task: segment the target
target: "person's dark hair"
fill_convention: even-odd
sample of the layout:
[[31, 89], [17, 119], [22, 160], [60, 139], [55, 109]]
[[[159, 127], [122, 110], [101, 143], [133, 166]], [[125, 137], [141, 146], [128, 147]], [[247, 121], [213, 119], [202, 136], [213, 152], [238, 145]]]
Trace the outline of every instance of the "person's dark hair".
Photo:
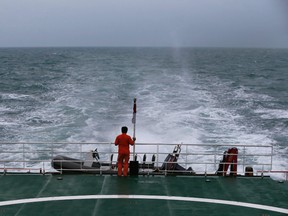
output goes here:
[[127, 133], [128, 132], [128, 128], [125, 126], [124, 125], [121, 129], [122, 133]]

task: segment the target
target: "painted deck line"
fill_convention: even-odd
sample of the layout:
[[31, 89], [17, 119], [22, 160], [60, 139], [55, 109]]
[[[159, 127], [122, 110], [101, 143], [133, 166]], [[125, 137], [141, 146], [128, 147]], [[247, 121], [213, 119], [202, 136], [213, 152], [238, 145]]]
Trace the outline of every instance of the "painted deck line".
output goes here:
[[54, 201], [75, 200], [98, 199], [140, 199], [163, 200], [177, 201], [196, 202], [202, 202], [206, 203], [219, 204], [239, 206], [250, 208], [265, 210], [282, 213], [288, 214], [288, 209], [270, 206], [265, 205], [248, 203], [244, 202], [231, 201], [216, 199], [211, 199], [192, 197], [169, 196], [142, 195], [78, 195], [76, 196], [65, 196], [49, 197], [33, 198], [14, 200], [4, 201], [0, 202], [0, 206], [4, 206], [22, 204], [41, 202]]

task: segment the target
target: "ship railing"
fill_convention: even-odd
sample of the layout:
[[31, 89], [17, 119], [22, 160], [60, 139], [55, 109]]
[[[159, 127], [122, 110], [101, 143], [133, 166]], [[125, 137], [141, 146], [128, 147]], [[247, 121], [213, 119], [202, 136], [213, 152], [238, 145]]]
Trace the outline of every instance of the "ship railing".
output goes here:
[[280, 177], [280, 179], [285, 179], [283, 180], [288, 181], [288, 170], [258, 170], [260, 171], [256, 171], [261, 174], [262, 177], [265, 173], [271, 174], [275, 173], [276, 174], [281, 174], [285, 177], [283, 178]]
[[[196, 174], [215, 174], [218, 168], [219, 164], [223, 157], [223, 153], [230, 148], [234, 147], [238, 149], [237, 160], [237, 173], [244, 174], [247, 167], [253, 168], [255, 175], [267, 173], [263, 171], [272, 171], [273, 165], [273, 156], [274, 154], [272, 145], [243, 145], [239, 144], [235, 145], [209, 144], [192, 144], [158, 143], [136, 143], [135, 151], [136, 155], [131, 155], [129, 160], [134, 160], [135, 156], [140, 164], [139, 172], [144, 171], [150, 173], [162, 166], [168, 154], [174, 155], [178, 153], [173, 153], [175, 145], [180, 145], [181, 147], [177, 162], [168, 162], [177, 164], [184, 168], [184, 170], [169, 170], [164, 167], [164, 173], [173, 172], [187, 172], [190, 166]], [[116, 165], [117, 161], [117, 148], [113, 143], [101, 142], [73, 143], [61, 142], [42, 143], [38, 142], [31, 143], [18, 142], [12, 143], [2, 142], [0, 145], [0, 172], [6, 173], [11, 171], [22, 172], [39, 172], [43, 173], [52, 172], [58, 172], [51, 165], [51, 161], [55, 156], [60, 155], [78, 159], [87, 163], [93, 163], [96, 159], [87, 159], [87, 155], [91, 154], [96, 148], [100, 158], [99, 160], [100, 164], [112, 164], [109, 166], [99, 168], [100, 174], [107, 169], [117, 169]], [[141, 168], [141, 164], [152, 164], [152, 160], [153, 154], [155, 157], [155, 161], [153, 161], [153, 169], [145, 166]], [[235, 165], [234, 162], [229, 165]], [[146, 157], [145, 161], [142, 160]]]

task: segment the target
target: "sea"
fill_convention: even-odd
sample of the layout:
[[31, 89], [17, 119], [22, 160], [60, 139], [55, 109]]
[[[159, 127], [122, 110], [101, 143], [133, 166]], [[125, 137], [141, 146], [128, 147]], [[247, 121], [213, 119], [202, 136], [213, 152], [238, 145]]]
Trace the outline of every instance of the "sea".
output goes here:
[[64, 48], [0, 48], [0, 142], [114, 142], [115, 136], [119, 134], [122, 126], [129, 126], [128, 134], [132, 135], [133, 100], [137, 97], [137, 117], [135, 134], [138, 142], [153, 143], [227, 144], [232, 146], [236, 144], [259, 145], [272, 145], [278, 169], [288, 171], [288, 49], [208, 48], [192, 48], [82, 47], [66, 47]]

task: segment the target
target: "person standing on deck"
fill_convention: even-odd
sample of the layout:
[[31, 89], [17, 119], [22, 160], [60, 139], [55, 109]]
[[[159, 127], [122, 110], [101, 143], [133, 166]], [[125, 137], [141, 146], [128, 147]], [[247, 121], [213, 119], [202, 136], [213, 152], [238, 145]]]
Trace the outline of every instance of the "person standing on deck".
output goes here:
[[128, 129], [125, 125], [121, 128], [122, 134], [118, 135], [115, 140], [115, 146], [118, 146], [118, 176], [122, 176], [122, 172], [123, 164], [124, 162], [124, 168], [123, 175], [126, 176], [127, 176], [128, 172], [128, 165], [130, 154], [130, 150], [129, 145], [134, 145], [136, 138], [137, 137], [133, 137], [133, 141], [129, 135], [127, 135]]

